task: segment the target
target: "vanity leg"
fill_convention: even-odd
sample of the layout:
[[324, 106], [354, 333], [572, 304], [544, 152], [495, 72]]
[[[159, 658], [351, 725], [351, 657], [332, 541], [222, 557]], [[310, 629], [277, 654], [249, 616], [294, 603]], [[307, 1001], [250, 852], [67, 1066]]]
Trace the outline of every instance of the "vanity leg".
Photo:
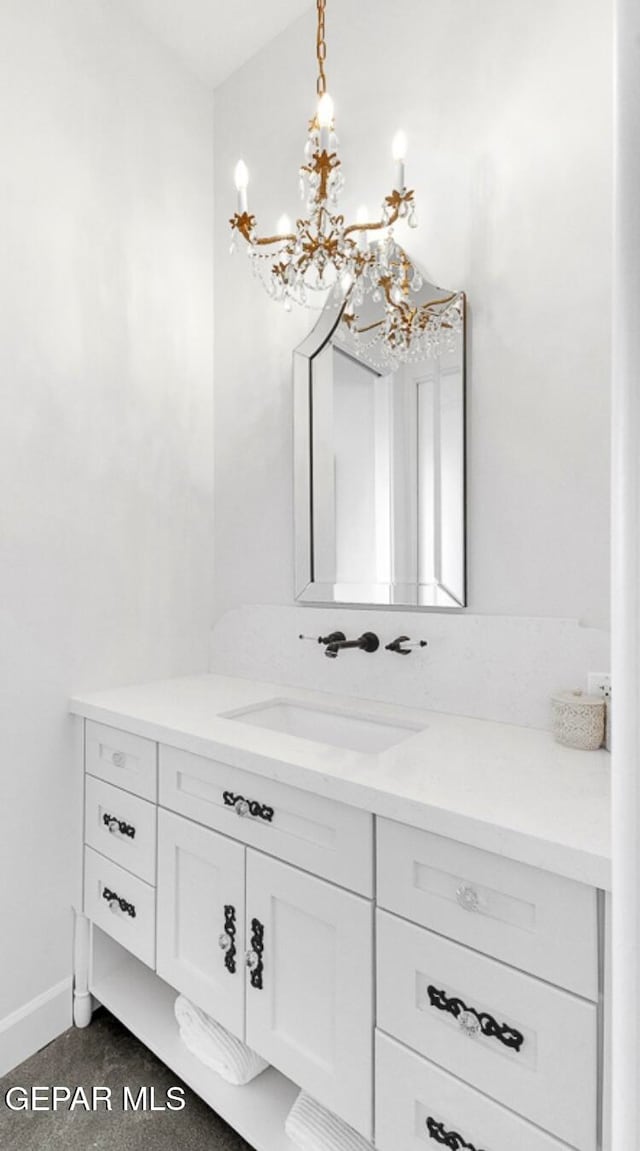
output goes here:
[[74, 991], [73, 1014], [74, 1023], [77, 1028], [84, 1028], [90, 1025], [92, 1015], [92, 996], [88, 989], [90, 942], [90, 924], [88, 918], [81, 914], [77, 914], [75, 922], [74, 959]]

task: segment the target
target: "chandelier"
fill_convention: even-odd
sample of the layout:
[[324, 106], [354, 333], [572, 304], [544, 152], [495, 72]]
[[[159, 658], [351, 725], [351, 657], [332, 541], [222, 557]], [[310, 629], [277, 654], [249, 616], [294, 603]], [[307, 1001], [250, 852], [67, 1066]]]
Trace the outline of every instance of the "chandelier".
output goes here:
[[[344, 181], [334, 122], [334, 104], [327, 90], [325, 70], [326, 55], [325, 26], [326, 0], [317, 0], [317, 112], [309, 124], [304, 163], [300, 169], [300, 193], [307, 211], [292, 227], [286, 215], [280, 219], [276, 235], [258, 236], [255, 218], [248, 210], [248, 169], [241, 159], [236, 166], [237, 209], [230, 221], [233, 236], [232, 251], [237, 235], [245, 241], [254, 273], [260, 277], [269, 295], [290, 310], [293, 303], [309, 307], [324, 307], [328, 292], [343, 309], [341, 318], [355, 346], [379, 344], [388, 361], [416, 360], [439, 352], [444, 337], [448, 346], [463, 326], [464, 302], [463, 293], [447, 293], [436, 299], [418, 303], [415, 296], [423, 288], [423, 277], [394, 237], [393, 227], [402, 218], [414, 229], [417, 225], [414, 192], [405, 186], [406, 137], [402, 131], [395, 135], [392, 150], [395, 166], [395, 186], [383, 201], [380, 219], [370, 221], [366, 209], [360, 209], [355, 223], [347, 224], [337, 205]], [[380, 306], [381, 318], [365, 324], [360, 318], [359, 309], [368, 295]]]

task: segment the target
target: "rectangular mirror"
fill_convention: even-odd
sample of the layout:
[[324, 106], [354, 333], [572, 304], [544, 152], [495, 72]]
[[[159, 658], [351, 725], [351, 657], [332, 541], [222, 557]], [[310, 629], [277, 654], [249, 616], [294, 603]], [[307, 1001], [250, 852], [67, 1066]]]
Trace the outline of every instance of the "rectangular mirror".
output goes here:
[[[464, 300], [461, 296], [461, 323], [440, 341], [438, 350], [404, 362], [391, 362], [379, 344], [360, 341], [339, 307], [329, 301], [312, 333], [294, 355], [296, 530], [296, 598], [305, 602], [459, 608], [466, 604], [465, 519], [465, 343]], [[444, 293], [426, 283], [419, 296], [432, 300]], [[357, 318], [365, 331], [374, 326], [374, 317], [361, 314]]]

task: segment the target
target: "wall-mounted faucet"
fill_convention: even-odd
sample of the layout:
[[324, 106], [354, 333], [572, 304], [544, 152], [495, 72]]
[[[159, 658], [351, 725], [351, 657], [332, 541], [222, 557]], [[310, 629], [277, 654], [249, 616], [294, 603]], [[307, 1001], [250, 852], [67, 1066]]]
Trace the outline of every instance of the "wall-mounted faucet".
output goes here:
[[[335, 659], [341, 650], [358, 649], [370, 653], [377, 651], [380, 645], [380, 640], [374, 632], [365, 632], [356, 640], [347, 640], [344, 632], [337, 630], [323, 636], [311, 636], [300, 633], [298, 639], [304, 640], [325, 646], [325, 655], [330, 658]], [[412, 641], [407, 635], [401, 635], [386, 645], [386, 650], [402, 655], [407, 655], [415, 648], [423, 648], [429, 645], [427, 640]]]
[[358, 649], [370, 653], [374, 652], [379, 648], [380, 642], [378, 636], [371, 632], [364, 632], [358, 639], [349, 641], [343, 635], [341, 639], [334, 640], [327, 645], [325, 652], [326, 657], [335, 659], [341, 650], [354, 649]]

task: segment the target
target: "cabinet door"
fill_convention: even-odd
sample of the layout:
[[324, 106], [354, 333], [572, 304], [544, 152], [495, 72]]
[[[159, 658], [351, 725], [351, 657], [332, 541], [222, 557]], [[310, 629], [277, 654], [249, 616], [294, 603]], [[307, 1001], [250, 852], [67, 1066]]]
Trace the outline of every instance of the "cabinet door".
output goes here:
[[262, 1056], [367, 1138], [372, 1135], [372, 1050], [373, 1040], [372, 903], [280, 862], [249, 850], [247, 854], [247, 1042]]
[[244, 1036], [244, 847], [216, 833], [200, 827], [176, 815], [160, 810], [158, 824], [157, 947], [157, 972], [163, 979], [242, 1040]]

